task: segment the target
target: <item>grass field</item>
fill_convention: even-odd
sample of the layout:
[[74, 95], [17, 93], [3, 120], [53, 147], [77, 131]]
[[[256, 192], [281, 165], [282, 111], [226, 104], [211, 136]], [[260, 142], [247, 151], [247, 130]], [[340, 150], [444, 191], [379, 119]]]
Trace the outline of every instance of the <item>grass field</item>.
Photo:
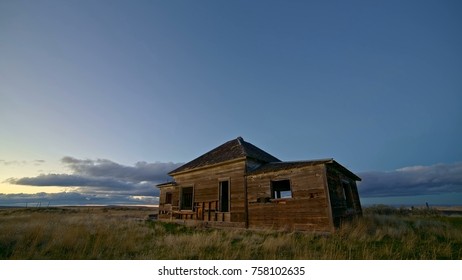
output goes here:
[[462, 216], [442, 216], [435, 211], [417, 210], [412, 211], [381, 207], [367, 208], [363, 217], [344, 225], [335, 234], [326, 235], [298, 232], [258, 231], [231, 229], [194, 228], [173, 224], [147, 220], [147, 215], [154, 212], [148, 208], [94, 207], [76, 207], [72, 208], [40, 208], [0, 209], [0, 259], [192, 259], [377, 259], [462, 259]]

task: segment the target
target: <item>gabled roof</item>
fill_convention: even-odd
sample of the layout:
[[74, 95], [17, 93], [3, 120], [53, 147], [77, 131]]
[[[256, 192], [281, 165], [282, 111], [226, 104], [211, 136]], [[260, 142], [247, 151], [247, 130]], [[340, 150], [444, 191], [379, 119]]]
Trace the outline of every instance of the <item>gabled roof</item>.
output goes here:
[[275, 162], [280, 162], [280, 160], [273, 156], [250, 143], [244, 141], [242, 137], [237, 138], [229, 141], [216, 148], [193, 160], [170, 172], [169, 175], [208, 166], [217, 164], [228, 161], [242, 158], [243, 159], [247, 158], [262, 162], [262, 163]]
[[326, 159], [322, 159], [305, 161], [300, 161], [278, 162], [272, 162], [265, 164], [258, 168], [252, 171], [247, 173], [247, 175], [253, 175], [266, 173], [303, 167], [307, 166], [311, 166], [323, 164], [331, 164], [341, 170], [345, 174], [357, 181], [362, 181], [359, 177], [337, 162], [331, 158]]

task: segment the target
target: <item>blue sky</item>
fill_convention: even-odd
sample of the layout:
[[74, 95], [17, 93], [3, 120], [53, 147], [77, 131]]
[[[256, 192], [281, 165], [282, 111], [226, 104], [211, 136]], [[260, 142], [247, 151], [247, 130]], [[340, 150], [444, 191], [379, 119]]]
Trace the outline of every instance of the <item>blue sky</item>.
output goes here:
[[[40, 200], [57, 202], [64, 196], [97, 203], [153, 203], [156, 192], [147, 187], [160, 182], [168, 169], [190, 160], [227, 141], [239, 136], [283, 160], [301, 160], [332, 157], [363, 178], [360, 188], [362, 202], [410, 204], [416, 203], [455, 204], [462, 202], [462, 38], [462, 3], [458, 1], [97, 1], [4, 1], [0, 1], [0, 194], [0, 204]], [[124, 170], [125, 177], [113, 170]]]

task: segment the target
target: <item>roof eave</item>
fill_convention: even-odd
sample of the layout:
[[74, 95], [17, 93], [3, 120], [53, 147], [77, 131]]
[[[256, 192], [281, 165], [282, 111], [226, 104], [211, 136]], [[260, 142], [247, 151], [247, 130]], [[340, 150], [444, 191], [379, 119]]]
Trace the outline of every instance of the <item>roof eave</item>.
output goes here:
[[248, 157], [241, 157], [234, 159], [217, 163], [203, 166], [198, 167], [175, 172], [173, 171], [169, 173], [168, 174], [168, 175], [173, 176], [184, 174], [191, 172], [199, 171], [205, 169], [216, 167], [223, 165], [229, 164], [235, 162], [237, 162], [248, 159], [246, 158]]
[[332, 164], [335, 164], [336, 166], [341, 168], [342, 170], [343, 171], [351, 177], [351, 178], [356, 180], [357, 181], [362, 181], [362, 179], [345, 167], [337, 162], [338, 161], [332, 160]]
[[[308, 166], [322, 165], [323, 164], [331, 163], [333, 160], [332, 158], [328, 158], [326, 159], [309, 160], [293, 161], [286, 161], [270, 162], [248, 173], [248, 175], [266, 174], [267, 173], [277, 172], [281, 170], [288, 169], [302, 168]], [[267, 164], [272, 165], [270, 164], [279, 165], [279, 164], [282, 166], [281, 169], [275, 169], [265, 170], [265, 166], [267, 166]], [[299, 166], [295, 166], [288, 168], [283, 166], [287, 164], [293, 164], [291, 163], [302, 164]]]
[[156, 185], [157, 188], [161, 188], [166, 187], [175, 186], [177, 185], [175, 181], [170, 181], [172, 182], [168, 182], [159, 184]]

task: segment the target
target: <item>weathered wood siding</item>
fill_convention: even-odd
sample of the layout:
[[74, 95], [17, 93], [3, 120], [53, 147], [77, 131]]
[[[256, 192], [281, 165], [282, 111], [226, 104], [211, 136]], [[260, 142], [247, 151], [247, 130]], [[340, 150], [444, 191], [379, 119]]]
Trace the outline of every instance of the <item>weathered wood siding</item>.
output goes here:
[[[245, 175], [260, 163], [240, 159], [191, 171], [174, 174], [175, 184], [161, 187], [160, 204], [160, 217], [172, 219], [193, 220], [214, 226], [225, 226], [298, 230], [303, 230], [323, 232], [331, 232], [345, 220], [362, 213], [356, 182], [359, 178], [335, 162], [306, 165], [299, 165], [265, 170]], [[285, 180], [290, 182], [291, 198], [271, 198], [271, 182]], [[193, 209], [180, 210], [181, 188], [193, 187]], [[228, 181], [229, 197], [229, 212], [221, 212], [219, 203], [220, 199], [220, 181]], [[279, 192], [284, 192], [288, 184], [279, 182], [276, 186]], [[166, 204], [166, 192], [172, 193], [172, 204]]]
[[[194, 194], [193, 201], [196, 206], [198, 219], [215, 220], [230, 222], [245, 222], [245, 200], [244, 177], [246, 165], [244, 159], [241, 160], [188, 172], [174, 175], [178, 188], [194, 186]], [[214, 214], [208, 214], [212, 211], [217, 212], [218, 208], [217, 202], [219, 201], [219, 182], [224, 180], [229, 180], [230, 202], [230, 212]]]
[[[325, 170], [324, 165], [316, 165], [314, 166], [307, 166], [286, 170], [275, 171], [262, 174], [249, 175], [247, 180], [248, 194], [249, 227], [254, 228], [276, 228], [283, 229], [308, 230], [326, 232], [332, 231], [333, 229], [326, 189]], [[293, 198], [273, 199], [269, 199], [271, 196], [271, 180], [289, 179]]]
[[[170, 219], [172, 210], [176, 207], [178, 206], [178, 190], [172, 185], [168, 186], [165, 186], [160, 188], [159, 202], [159, 218], [162, 219]], [[166, 199], [167, 197], [167, 193], [171, 193], [172, 194], [172, 198], [171, 203], [167, 203]]]
[[166, 204], [166, 197], [167, 193], [171, 193], [172, 195], [172, 206], [178, 206], [179, 196], [178, 189], [173, 186], [167, 186], [169, 187], [164, 187], [160, 188], [159, 205], [162, 206]]
[[[362, 211], [357, 187], [355, 180], [349, 177], [338, 169], [333, 165], [329, 164], [326, 166], [327, 174], [327, 178], [329, 189], [329, 194], [331, 202], [333, 220], [336, 227], [340, 226], [343, 220], [347, 220], [354, 216], [361, 215]], [[350, 188], [351, 192], [345, 192], [342, 181], [348, 184]], [[344, 196], [347, 196], [351, 200], [352, 204], [348, 208], [347, 201]]]

